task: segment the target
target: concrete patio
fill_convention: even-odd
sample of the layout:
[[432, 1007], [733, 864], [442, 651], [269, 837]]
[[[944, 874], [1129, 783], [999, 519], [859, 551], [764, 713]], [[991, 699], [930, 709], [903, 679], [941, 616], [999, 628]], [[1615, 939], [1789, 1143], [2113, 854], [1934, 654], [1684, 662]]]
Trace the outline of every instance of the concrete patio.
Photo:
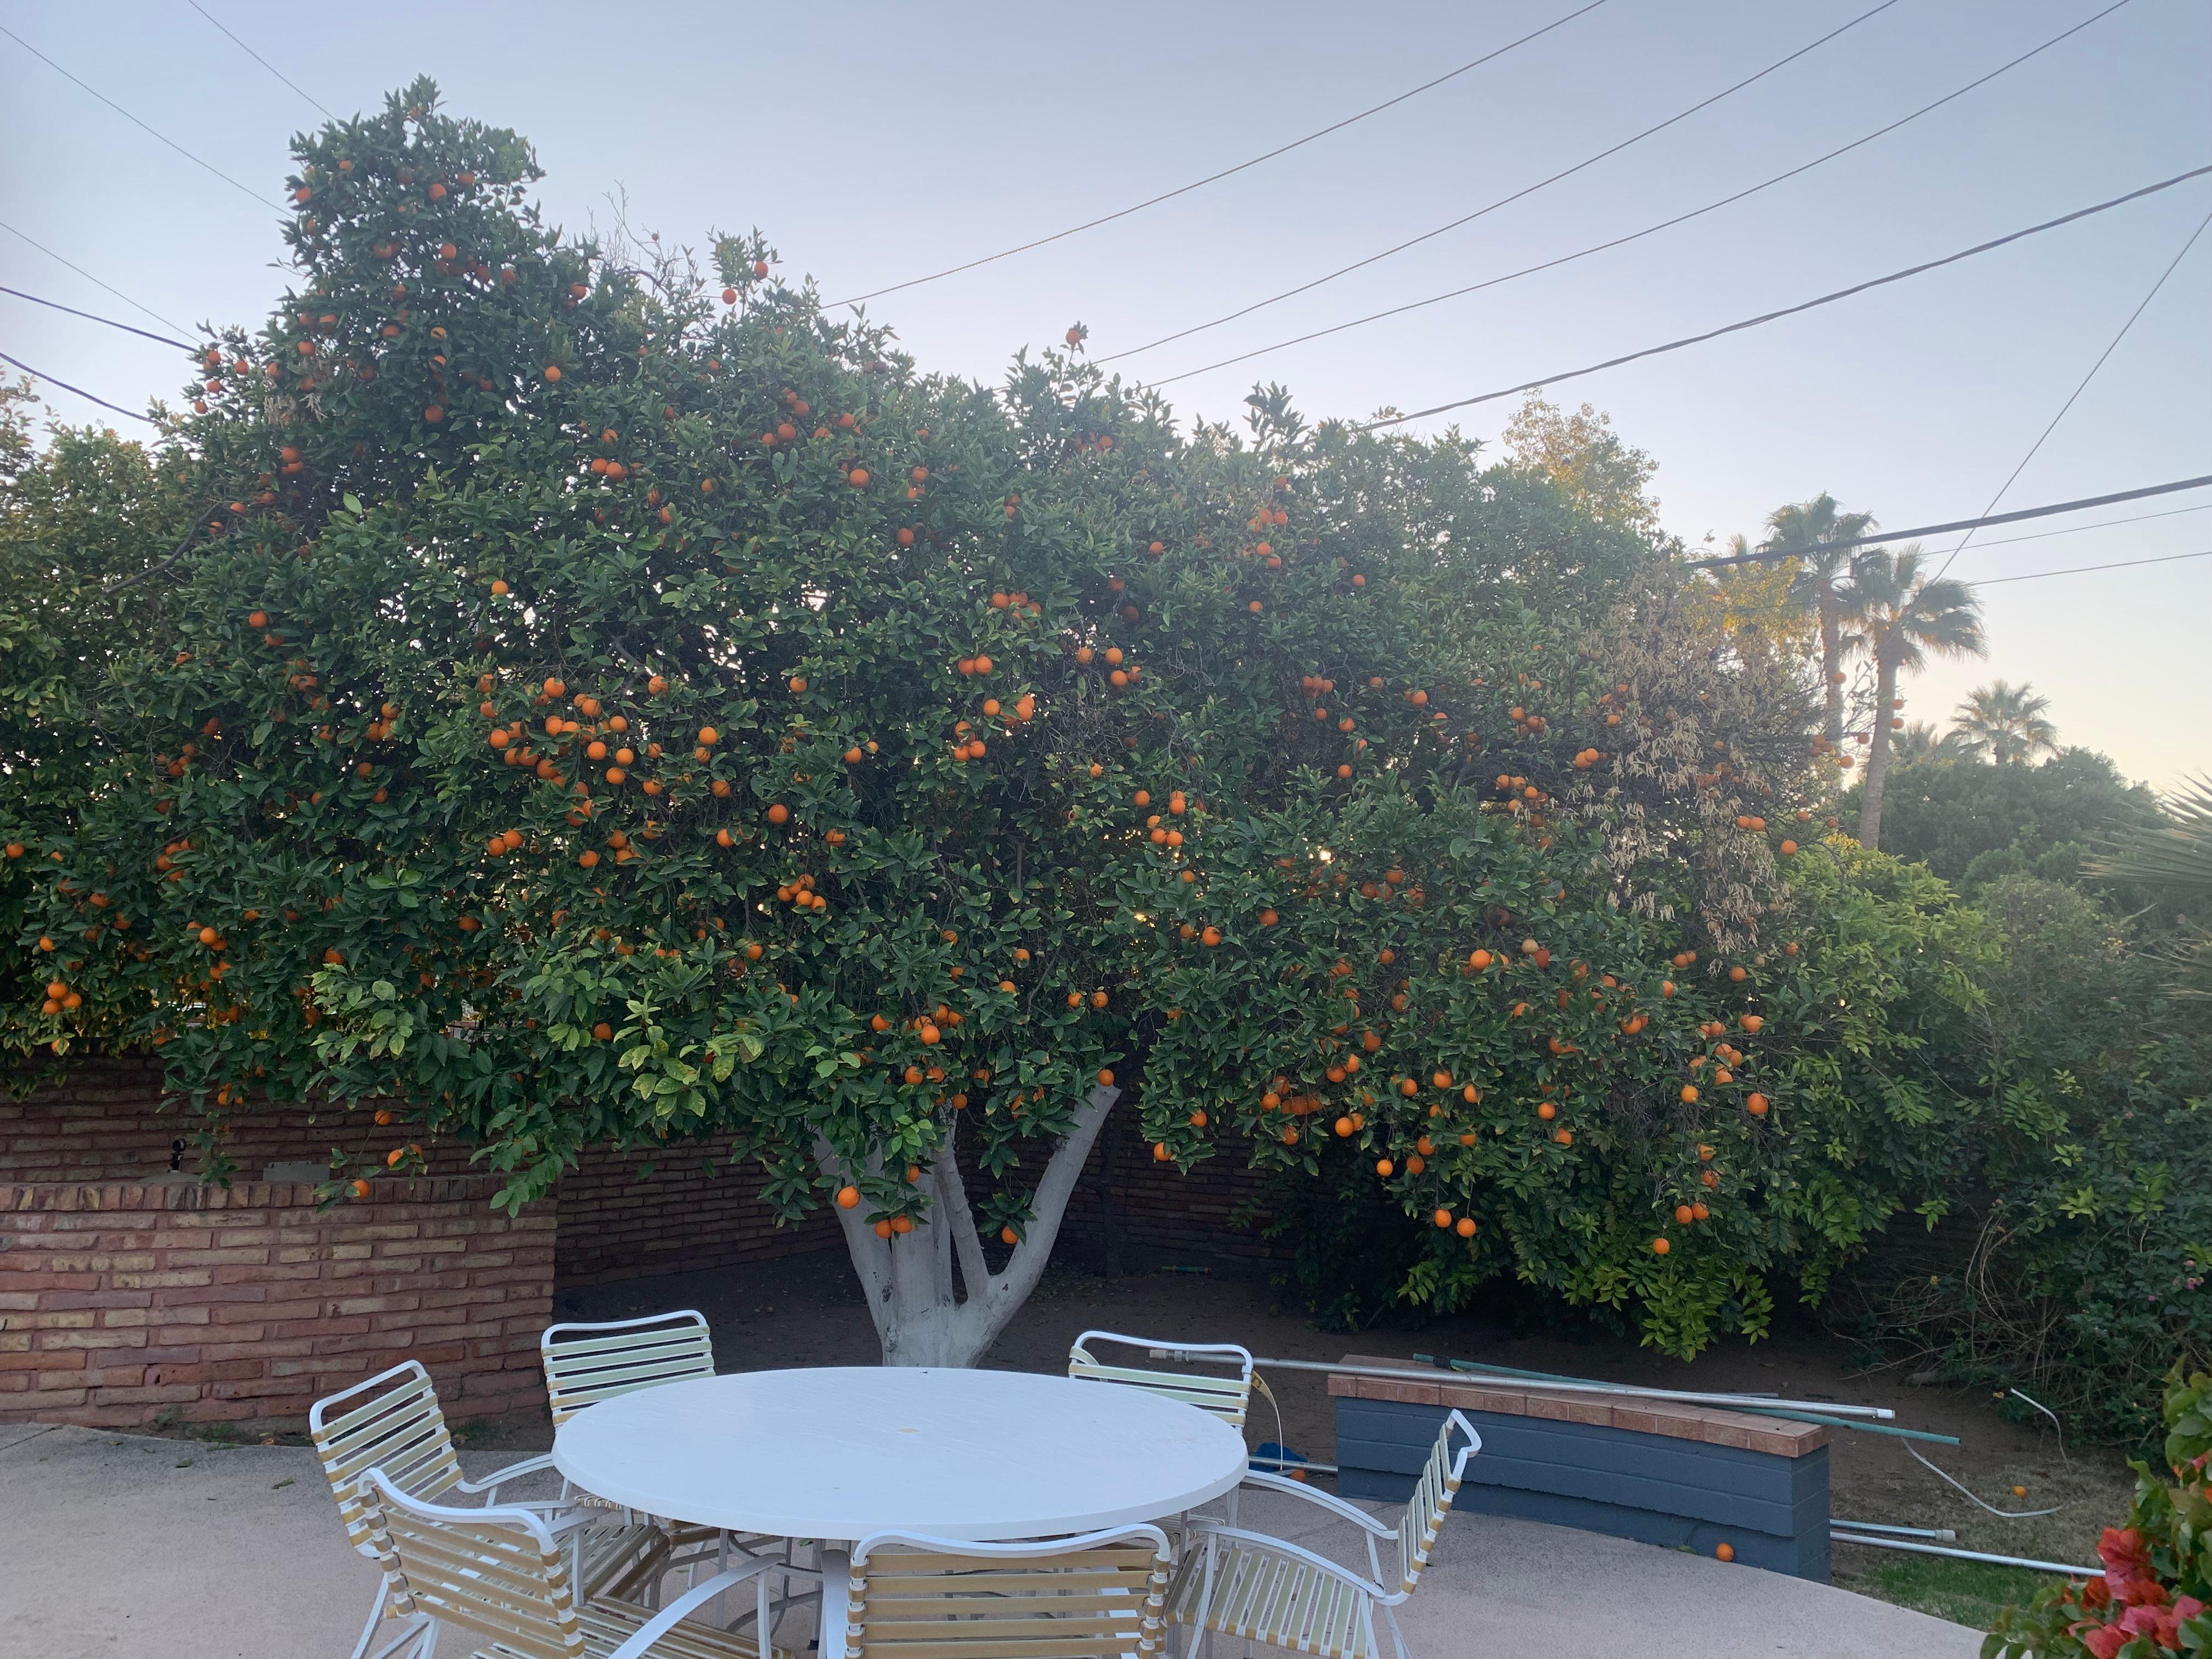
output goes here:
[[[0, 1426], [1, 1656], [64, 1659], [340, 1659], [351, 1648], [374, 1587], [374, 1569], [349, 1549], [313, 1452], [299, 1447], [218, 1447], [65, 1427]], [[1401, 1617], [1415, 1659], [1455, 1659], [1470, 1654], [1539, 1655], [1555, 1659], [1974, 1659], [1979, 1632], [1832, 1588], [1583, 1532], [1464, 1513], [1448, 1521], [1427, 1577]], [[1327, 1519], [1289, 1499], [1248, 1494], [1243, 1522], [1338, 1555]], [[464, 1467], [478, 1476], [522, 1455], [507, 1450], [464, 1453]], [[1228, 1659], [1242, 1644], [1220, 1643], [1216, 1650]]]

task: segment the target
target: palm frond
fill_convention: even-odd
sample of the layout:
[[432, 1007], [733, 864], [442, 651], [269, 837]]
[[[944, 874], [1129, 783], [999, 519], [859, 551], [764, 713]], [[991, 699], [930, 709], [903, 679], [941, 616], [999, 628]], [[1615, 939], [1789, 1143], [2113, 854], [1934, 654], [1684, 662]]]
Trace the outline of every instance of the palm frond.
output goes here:
[[2112, 842], [2086, 866], [2086, 872], [2100, 878], [2192, 893], [2212, 893], [2212, 777], [2191, 779], [2161, 803], [2167, 822]]

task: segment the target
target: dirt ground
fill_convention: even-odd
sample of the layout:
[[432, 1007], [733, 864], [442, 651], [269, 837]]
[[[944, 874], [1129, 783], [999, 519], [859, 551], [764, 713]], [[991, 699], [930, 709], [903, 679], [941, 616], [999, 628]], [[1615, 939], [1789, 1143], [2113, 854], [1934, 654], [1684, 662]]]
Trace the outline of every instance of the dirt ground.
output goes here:
[[[1702, 1390], [1774, 1393], [1793, 1401], [1887, 1405], [1900, 1425], [1959, 1437], [1960, 1446], [1920, 1445], [1922, 1454], [1996, 1510], [2057, 1510], [2047, 1516], [2010, 1520], [1994, 1517], [1913, 1459], [1902, 1439], [1838, 1431], [1831, 1449], [1832, 1514], [1843, 1519], [1955, 1529], [1963, 1547], [2069, 1564], [2093, 1564], [2098, 1532], [2124, 1512], [2134, 1484], [2121, 1456], [2106, 1448], [2062, 1447], [2054, 1431], [2006, 1421], [1988, 1393], [1909, 1385], [1901, 1371], [1852, 1372], [1845, 1345], [1808, 1322], [1777, 1322], [1776, 1334], [1757, 1345], [1729, 1339], [1688, 1364], [1656, 1354], [1626, 1339], [1571, 1340], [1516, 1335], [1479, 1314], [1437, 1322], [1416, 1331], [1380, 1328], [1354, 1336], [1316, 1330], [1301, 1314], [1282, 1309], [1264, 1279], [1176, 1271], [1110, 1279], [1055, 1265], [988, 1359], [994, 1367], [1060, 1370], [1073, 1337], [1097, 1327], [1174, 1340], [1237, 1340], [1264, 1359], [1335, 1360], [1352, 1352], [1403, 1358], [1425, 1353], [1608, 1381]], [[556, 1310], [562, 1319], [612, 1319], [696, 1306], [710, 1319], [721, 1370], [876, 1363], [877, 1345], [866, 1308], [842, 1250], [753, 1267], [657, 1277], [562, 1294]], [[1283, 1443], [1316, 1462], [1334, 1462], [1334, 1409], [1322, 1375], [1270, 1370], [1261, 1368], [1281, 1406]], [[1838, 1579], [1881, 1595], [1881, 1577], [1908, 1559], [1898, 1553], [1837, 1547]], [[477, 1443], [550, 1445], [549, 1431], [514, 1425]], [[1264, 1401], [1254, 1411], [1253, 1440], [1278, 1437]]]

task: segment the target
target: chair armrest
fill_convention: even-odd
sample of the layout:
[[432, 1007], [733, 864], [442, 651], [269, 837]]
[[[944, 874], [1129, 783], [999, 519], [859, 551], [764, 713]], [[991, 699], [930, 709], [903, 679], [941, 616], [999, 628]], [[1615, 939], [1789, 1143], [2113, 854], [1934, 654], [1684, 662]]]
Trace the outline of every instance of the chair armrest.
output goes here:
[[609, 1655], [607, 1659], [642, 1659], [658, 1641], [697, 1607], [738, 1585], [765, 1572], [783, 1571], [793, 1577], [820, 1580], [821, 1575], [811, 1570], [788, 1567], [781, 1562], [763, 1559], [744, 1567], [723, 1571], [691, 1588], [661, 1610]]
[[1389, 1606], [1408, 1599], [1403, 1591], [1386, 1591], [1378, 1583], [1303, 1547], [1272, 1536], [1225, 1526], [1205, 1525], [1194, 1529], [1195, 1536], [1210, 1541], [1215, 1539], [1231, 1540], [1255, 1551], [1291, 1559], [1320, 1571]]
[[1395, 1537], [1396, 1528], [1385, 1525], [1340, 1498], [1280, 1475], [1255, 1471], [1246, 1473], [1241, 1484], [1293, 1496], [1317, 1505], [1339, 1518], [1356, 1524], [1376, 1537]]
[[1387, 1590], [1370, 1577], [1323, 1555], [1315, 1555], [1313, 1551], [1264, 1533], [1249, 1533], [1239, 1526], [1198, 1526], [1194, 1534], [1209, 1541], [1220, 1536], [1268, 1555], [1278, 1555], [1313, 1568], [1366, 1595], [1395, 1606], [1405, 1599], [1405, 1590]]
[[463, 1480], [457, 1483], [454, 1489], [469, 1493], [488, 1492], [495, 1499], [498, 1487], [508, 1481], [554, 1468], [551, 1454], [543, 1454], [513, 1464], [480, 1480]]

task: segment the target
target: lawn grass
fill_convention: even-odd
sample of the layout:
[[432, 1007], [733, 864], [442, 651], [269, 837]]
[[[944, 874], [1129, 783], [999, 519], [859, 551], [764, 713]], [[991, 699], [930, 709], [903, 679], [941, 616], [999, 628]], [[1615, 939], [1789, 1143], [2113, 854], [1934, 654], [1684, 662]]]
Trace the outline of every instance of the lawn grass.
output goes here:
[[1838, 1582], [1850, 1589], [1979, 1630], [1988, 1630], [2002, 1607], [2026, 1604], [2055, 1580], [2055, 1576], [2014, 1567], [1935, 1557], [1904, 1556], [1885, 1560]]

